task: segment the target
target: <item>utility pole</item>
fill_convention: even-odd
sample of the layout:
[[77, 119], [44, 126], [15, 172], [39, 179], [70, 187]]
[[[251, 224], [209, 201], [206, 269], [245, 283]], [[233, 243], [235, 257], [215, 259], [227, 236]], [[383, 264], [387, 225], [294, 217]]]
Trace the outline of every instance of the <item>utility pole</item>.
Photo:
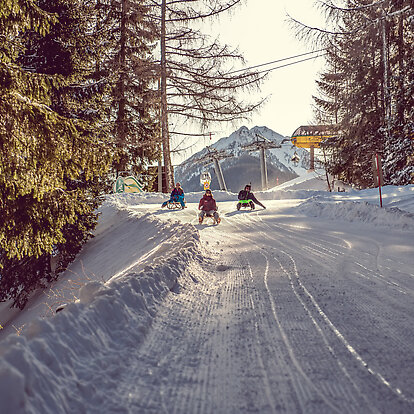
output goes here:
[[233, 156], [228, 154], [224, 151], [219, 151], [211, 146], [207, 146], [207, 153], [197, 161], [202, 162], [206, 162], [206, 164], [213, 163], [215, 171], [218, 181], [220, 189], [221, 190], [227, 191], [227, 188], [219, 161], [219, 160], [231, 157]]
[[260, 167], [261, 175], [262, 191], [267, 190], [268, 188], [267, 169], [266, 162], [266, 158], [265, 149], [278, 148], [282, 146], [279, 144], [277, 144], [269, 140], [260, 134], [256, 133], [256, 141], [249, 144], [243, 145], [242, 148], [249, 151], [260, 151]]
[[267, 169], [265, 153], [265, 147], [261, 147], [260, 150], [260, 154], [261, 174], [261, 178], [262, 190], [266, 190], [268, 187]]
[[214, 157], [213, 159], [215, 171], [219, 182], [220, 189], [226, 191], [227, 191], [226, 185], [224, 179], [224, 178], [220, 164], [218, 159]]

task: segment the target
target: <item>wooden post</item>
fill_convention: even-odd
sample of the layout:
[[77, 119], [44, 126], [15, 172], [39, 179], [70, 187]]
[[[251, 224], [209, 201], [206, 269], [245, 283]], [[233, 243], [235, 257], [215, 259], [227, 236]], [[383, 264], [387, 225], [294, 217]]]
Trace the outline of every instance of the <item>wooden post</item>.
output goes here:
[[309, 170], [312, 171], [314, 171], [314, 147], [312, 144], [310, 147], [310, 166]]

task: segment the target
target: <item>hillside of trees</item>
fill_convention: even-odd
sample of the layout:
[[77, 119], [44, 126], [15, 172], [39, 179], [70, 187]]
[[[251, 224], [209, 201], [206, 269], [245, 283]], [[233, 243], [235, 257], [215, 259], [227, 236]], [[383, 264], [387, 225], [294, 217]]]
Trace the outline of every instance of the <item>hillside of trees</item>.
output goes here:
[[385, 184], [403, 185], [414, 182], [414, 7], [412, 0], [381, 0], [377, 1], [351, 0], [336, 2], [330, 1], [319, 2], [326, 15], [328, 29], [307, 27], [296, 21], [297, 33], [308, 41], [326, 49], [326, 69], [317, 81], [320, 93], [315, 99], [316, 117], [320, 124], [336, 126], [335, 138], [326, 140], [324, 147], [328, 156], [327, 167], [328, 171], [346, 182], [362, 187], [373, 186], [372, 169], [372, 157], [377, 153], [382, 160]]
[[[212, 121], [225, 121], [245, 117], [262, 102], [248, 103], [238, 100], [236, 91], [258, 86], [263, 76], [252, 72], [229, 75], [224, 67], [244, 59], [238, 52], [209, 38], [193, 27], [195, 23], [216, 17], [238, 5], [242, 0], [196, 0], [189, 2], [184, 0], [6, 0], [0, 3], [0, 205], [1, 211], [0, 234], [0, 301], [13, 300], [13, 306], [23, 308], [33, 290], [50, 284], [73, 259], [92, 234], [97, 222], [97, 209], [115, 177], [124, 172], [135, 175], [148, 173], [148, 167], [163, 158], [169, 187], [173, 181], [170, 153], [169, 117], [181, 117], [195, 120], [205, 126]], [[153, 177], [147, 175], [148, 187], [152, 185]]]

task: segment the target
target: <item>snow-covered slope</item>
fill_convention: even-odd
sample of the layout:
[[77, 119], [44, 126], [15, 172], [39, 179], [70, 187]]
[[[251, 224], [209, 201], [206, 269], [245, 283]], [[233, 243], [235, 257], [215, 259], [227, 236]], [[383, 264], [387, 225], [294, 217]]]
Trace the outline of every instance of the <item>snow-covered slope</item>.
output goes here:
[[[228, 190], [235, 192], [239, 190], [247, 183], [251, 182], [256, 190], [261, 188], [260, 164], [258, 151], [254, 152], [248, 152], [241, 147], [257, 140], [256, 133], [279, 145], [286, 138], [264, 126], [249, 129], [243, 126], [229, 136], [222, 138], [210, 146], [219, 151], [223, 151], [232, 157], [220, 161], [221, 166]], [[266, 151], [268, 179], [271, 187], [277, 183], [282, 183], [305, 173], [309, 165], [309, 154], [306, 150], [293, 147], [288, 141], [279, 148], [271, 149]], [[198, 191], [200, 187], [199, 179], [202, 171], [208, 170], [213, 178], [212, 185], [213, 190], [218, 188], [218, 182], [212, 165], [205, 165], [197, 161], [206, 155], [208, 151], [206, 148], [191, 157], [175, 169], [175, 175], [176, 181], [180, 181], [186, 191]], [[295, 164], [292, 160], [295, 150], [299, 157], [299, 163]]]
[[[120, 194], [108, 196], [102, 208], [95, 239], [89, 241], [70, 268], [50, 290], [37, 294], [24, 311], [7, 320], [7, 308], [0, 312], [0, 322], [5, 328], [0, 333], [0, 405], [2, 413], [147, 413], [169, 412], [186, 413], [292, 413], [296, 412], [379, 413], [410, 413], [414, 411], [414, 336], [412, 303], [414, 295], [414, 186], [383, 188], [384, 208], [378, 207], [378, 189], [329, 193], [319, 187], [323, 181], [311, 173], [300, 180], [256, 194], [268, 209], [251, 212], [235, 210], [236, 193], [214, 191], [222, 219], [220, 226], [198, 225], [197, 204], [202, 192], [187, 194], [187, 209], [180, 211], [160, 210], [163, 194]], [[62, 302], [69, 303], [60, 313], [54, 313]]]

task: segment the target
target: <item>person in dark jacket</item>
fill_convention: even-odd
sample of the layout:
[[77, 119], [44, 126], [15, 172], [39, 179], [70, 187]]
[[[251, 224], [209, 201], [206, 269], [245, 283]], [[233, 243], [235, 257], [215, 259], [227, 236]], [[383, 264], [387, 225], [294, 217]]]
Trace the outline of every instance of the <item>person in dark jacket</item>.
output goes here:
[[249, 206], [250, 204], [251, 209], [255, 209], [255, 203], [259, 205], [264, 209], [266, 209], [266, 208], [262, 203], [258, 201], [251, 190], [251, 185], [246, 185], [244, 189], [245, 190], [241, 190], [238, 195], [239, 202], [237, 205], [237, 210], [240, 210], [242, 204], [246, 204], [248, 202]]
[[184, 192], [179, 182], [177, 182], [175, 188], [172, 190], [171, 195], [169, 200], [164, 202], [161, 207], [165, 207], [168, 203], [169, 202], [178, 202], [180, 203], [182, 208], [184, 209], [185, 207], [184, 196]]
[[199, 214], [199, 221], [200, 225], [203, 221], [203, 220], [206, 215], [213, 216], [216, 223], [220, 223], [221, 220], [217, 211], [218, 209], [215, 199], [213, 197], [212, 193], [210, 189], [207, 189], [205, 193], [201, 199], [199, 203], [199, 210], [201, 210]]

